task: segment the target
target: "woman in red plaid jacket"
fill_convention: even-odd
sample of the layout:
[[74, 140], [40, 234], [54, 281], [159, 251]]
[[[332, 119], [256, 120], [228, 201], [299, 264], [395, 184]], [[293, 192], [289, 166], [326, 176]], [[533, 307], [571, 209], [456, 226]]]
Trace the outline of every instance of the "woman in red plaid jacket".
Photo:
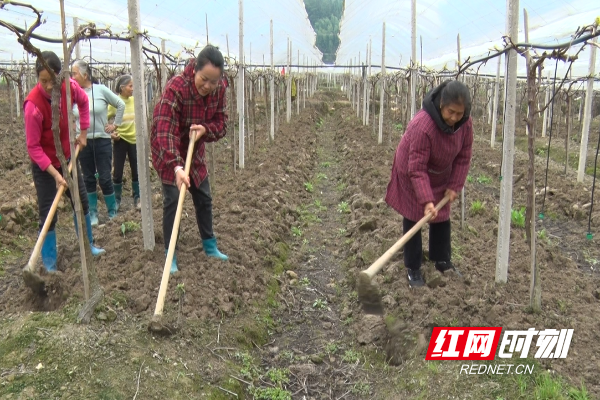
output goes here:
[[[435, 266], [441, 273], [454, 268], [451, 259], [450, 203], [454, 201], [464, 185], [469, 170], [472, 151], [473, 136], [472, 121], [470, 117], [471, 101], [469, 90], [464, 84], [458, 81], [445, 81], [427, 94], [423, 102], [423, 109], [419, 111], [411, 121], [396, 150], [390, 182], [387, 189], [386, 202], [403, 216], [403, 230], [405, 235], [425, 214], [434, 213], [430, 222], [429, 249], [429, 258], [435, 262]], [[406, 268], [410, 287], [424, 286], [424, 281], [420, 271], [422, 256], [422, 238], [419, 230], [404, 247], [404, 261]], [[434, 206], [446, 195], [450, 196], [450, 202], [437, 213]]]
[[[186, 185], [192, 197], [196, 214], [196, 218], [206, 255], [227, 261], [227, 256], [219, 251], [213, 230], [212, 211], [212, 200], [205, 158], [205, 143], [217, 141], [226, 135], [228, 116], [226, 112], [226, 85], [223, 77], [224, 59], [221, 53], [216, 47], [209, 45], [204, 48], [195, 59], [191, 60], [180, 75], [173, 77], [166, 85], [160, 99], [154, 109], [151, 133], [151, 147], [153, 164], [161, 179], [163, 190], [163, 235], [166, 255], [172, 233], [179, 195], [179, 190], [182, 184]], [[191, 130], [197, 131], [196, 142], [189, 176], [185, 173], [184, 168]], [[176, 255], [174, 255], [170, 273], [178, 272]]]

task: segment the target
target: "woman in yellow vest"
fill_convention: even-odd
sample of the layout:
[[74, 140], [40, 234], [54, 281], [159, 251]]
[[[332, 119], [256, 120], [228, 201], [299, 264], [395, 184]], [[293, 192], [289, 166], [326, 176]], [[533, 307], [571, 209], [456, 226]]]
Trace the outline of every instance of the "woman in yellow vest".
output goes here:
[[[123, 185], [123, 173], [126, 159], [128, 156], [132, 177], [132, 187], [134, 207], [139, 209], [141, 207], [137, 163], [135, 124], [133, 85], [131, 75], [123, 75], [116, 81], [115, 91], [125, 104], [125, 109], [122, 122], [118, 127], [109, 123], [106, 127], [106, 132], [111, 134], [113, 141], [113, 157], [114, 161], [113, 180], [117, 209], [119, 208], [121, 201]], [[110, 105], [108, 106], [108, 116], [109, 120], [115, 117], [117, 109]]]

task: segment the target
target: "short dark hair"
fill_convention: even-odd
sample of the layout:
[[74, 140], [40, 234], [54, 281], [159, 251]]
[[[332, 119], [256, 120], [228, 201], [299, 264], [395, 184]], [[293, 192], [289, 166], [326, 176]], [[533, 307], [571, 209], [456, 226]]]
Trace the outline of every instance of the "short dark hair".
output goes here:
[[224, 58], [218, 47], [211, 45], [207, 45], [198, 55], [196, 59], [196, 64], [194, 70], [196, 72], [202, 69], [206, 64], [210, 63], [215, 67], [220, 69], [222, 74], [224, 70]]
[[[43, 60], [45, 60], [48, 66], [52, 69], [54, 73], [58, 75], [62, 68], [62, 64], [58, 56], [52, 51], [44, 51], [41, 53]], [[41, 58], [37, 57], [35, 65], [37, 77], [44, 70], [46, 69], [43, 64]]]
[[447, 83], [443, 88], [441, 92], [440, 107], [446, 106], [450, 104], [457, 104], [465, 106], [465, 111], [464, 115], [470, 115], [471, 105], [471, 99], [470, 92], [467, 86], [461, 82], [456, 80], [450, 80], [452, 81], [447, 81]]

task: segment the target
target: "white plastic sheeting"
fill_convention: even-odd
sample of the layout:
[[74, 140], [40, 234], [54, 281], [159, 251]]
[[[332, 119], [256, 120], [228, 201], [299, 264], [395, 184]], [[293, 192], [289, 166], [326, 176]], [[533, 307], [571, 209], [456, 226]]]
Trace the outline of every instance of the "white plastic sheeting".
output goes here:
[[[226, 53], [228, 36], [230, 54], [235, 59], [239, 58], [238, 43], [239, 24], [238, 0], [172, 0], [159, 2], [140, 0], [142, 21], [142, 29], [147, 30], [153, 44], [160, 48], [161, 39], [166, 39], [166, 49], [175, 55], [185, 48], [203, 47], [206, 43], [207, 35], [206, 21], [208, 18], [208, 34], [210, 43], [217, 45]], [[292, 41], [292, 63], [298, 63], [298, 49], [300, 53], [300, 62], [321, 64], [322, 53], [314, 46], [315, 34], [308, 19], [302, 0], [245, 0], [244, 5], [244, 46], [246, 63], [263, 64], [263, 60], [270, 65], [270, 19], [274, 24], [274, 64], [287, 64], [287, 37]], [[127, 0], [65, 0], [68, 35], [73, 33], [73, 17], [78, 17], [80, 26], [88, 22], [94, 22], [99, 29], [109, 26], [114, 34], [128, 31]], [[29, 3], [43, 12], [46, 23], [34, 31], [40, 35], [55, 38], [61, 37], [59, 0], [33, 0]], [[100, 61], [130, 62], [129, 42], [104, 40], [92, 40], [92, 56]], [[0, 60], [10, 60], [11, 53], [16, 61], [26, 58], [21, 45], [17, 42], [15, 34], [0, 26]], [[0, 19], [22, 27], [34, 21], [34, 14], [25, 8], [8, 5], [0, 12]], [[62, 57], [62, 45], [45, 43], [34, 39], [32, 43], [44, 50], [53, 50]], [[89, 56], [89, 42], [81, 42], [82, 56]], [[152, 47], [146, 42], [145, 47]]]
[[[487, 55], [488, 51], [494, 47], [503, 48], [502, 38], [505, 34], [506, 0], [417, 0], [417, 63], [421, 63], [421, 36], [423, 65], [435, 69], [455, 69], [457, 58], [457, 34], [460, 34], [462, 62], [469, 56], [473, 60]], [[386, 66], [408, 67], [410, 63], [411, 45], [410, 23], [411, 19], [411, 0], [346, 0], [345, 12], [341, 21], [340, 37], [341, 41], [337, 59], [338, 64], [356, 63], [360, 54], [361, 63], [365, 61], [367, 43], [372, 39], [372, 61], [375, 66], [381, 64], [382, 22], [386, 21]], [[587, 0], [520, 0], [519, 31], [519, 43], [524, 41], [522, 9], [527, 9], [529, 17], [530, 42], [538, 44], [554, 44], [567, 42], [578, 27], [591, 24], [600, 14], [600, 2]], [[583, 50], [573, 69], [573, 76], [586, 76], [589, 64], [589, 50]], [[491, 61], [479, 71], [495, 75], [496, 61]], [[519, 62], [519, 75], [525, 74], [525, 63], [522, 56]], [[551, 62], [554, 72], [554, 61], [547, 61], [544, 76], [548, 74]], [[559, 63], [558, 74], [566, 72], [565, 63]], [[596, 61], [600, 67], [600, 58]]]

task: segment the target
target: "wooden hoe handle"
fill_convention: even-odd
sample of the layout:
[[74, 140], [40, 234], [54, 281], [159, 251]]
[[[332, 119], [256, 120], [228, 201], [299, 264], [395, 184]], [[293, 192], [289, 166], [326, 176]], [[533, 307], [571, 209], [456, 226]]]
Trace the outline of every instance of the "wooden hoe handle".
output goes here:
[[[427, 223], [431, 218], [433, 214], [429, 213], [420, 220], [404, 235], [391, 247], [381, 256], [367, 269], [361, 272], [361, 274], [366, 274], [371, 278], [381, 270], [382, 268], [392, 257], [396, 253], [413, 237], [415, 233], [421, 229], [423, 225]], [[449, 197], [445, 196], [436, 206], [434, 210], [439, 211], [449, 201]]]
[[[170, 270], [175, 251], [178, 236], [180, 221], [182, 213], [185, 196], [187, 189], [186, 185], [182, 183], [180, 191], [173, 229], [167, 253], [156, 305], [154, 315], [162, 315], [166, 295], [170, 274]], [[184, 169], [186, 176], [189, 176], [196, 136], [197, 134], [195, 130], [192, 130]]]
[[[46, 236], [55, 214], [62, 195], [65, 191], [66, 187], [61, 185], [58, 189], [41, 231], [39, 235], [27, 265], [26, 268], [32, 272], [40, 254], [41, 248], [44, 242]], [[75, 151], [75, 156], [71, 160], [68, 165], [68, 172], [70, 175], [72, 168], [72, 163], [74, 159], [76, 160], [79, 153], [79, 146], [76, 146]]]

